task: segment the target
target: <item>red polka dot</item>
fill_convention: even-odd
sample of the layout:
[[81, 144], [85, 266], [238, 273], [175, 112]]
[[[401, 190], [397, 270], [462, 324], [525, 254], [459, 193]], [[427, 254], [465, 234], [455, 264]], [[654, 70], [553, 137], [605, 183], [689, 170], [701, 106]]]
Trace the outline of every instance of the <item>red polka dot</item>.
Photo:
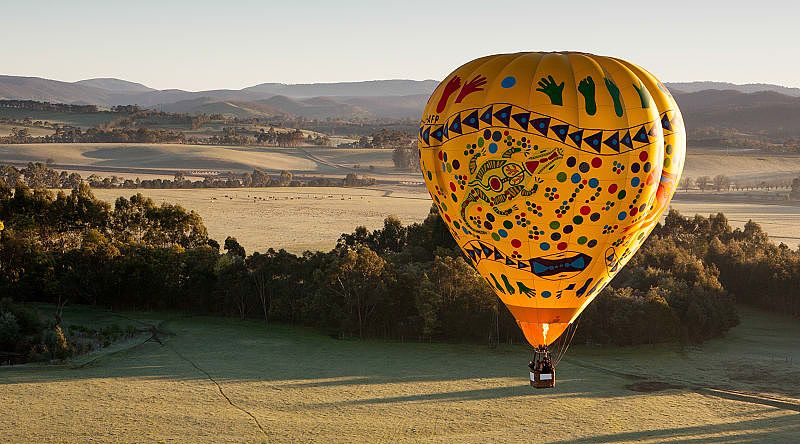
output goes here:
[[477, 207], [477, 211], [480, 212], [482, 212], [482, 207], [478, 206], [480, 207]]
[[613, 194], [617, 192], [618, 188], [617, 184], [611, 184], [608, 189], [609, 193]]
[[591, 212], [591, 208], [588, 206], [582, 206], [580, 209], [580, 213], [583, 215], [587, 215]]
[[512, 239], [511, 244], [514, 248], [519, 248], [521, 245], [521, 241], [517, 239]]
[[445, 217], [448, 222], [451, 222], [451, 218], [450, 217], [447, 213], [445, 213]]
[[509, 131], [505, 130], [507, 131], [504, 131], [504, 135], [508, 136], [509, 135]]
[[646, 161], [648, 157], [648, 153], [645, 151], [641, 151], [639, 155], [639, 158], [642, 162]]
[[634, 208], [630, 210], [630, 216], [635, 216], [638, 212], [638, 208], [634, 207]]
[[452, 182], [449, 183], [451, 191], [456, 191], [456, 185]]
[[444, 159], [443, 158], [443, 153], [441, 150], [438, 154], [439, 161], [440, 160]]
[[591, 163], [592, 167], [597, 168], [601, 167], [602, 165], [602, 159], [598, 158], [600, 157], [596, 157], [592, 159]]
[[557, 249], [559, 250], [563, 250], [567, 248], [567, 243], [565, 242], [561, 242], [557, 245]]

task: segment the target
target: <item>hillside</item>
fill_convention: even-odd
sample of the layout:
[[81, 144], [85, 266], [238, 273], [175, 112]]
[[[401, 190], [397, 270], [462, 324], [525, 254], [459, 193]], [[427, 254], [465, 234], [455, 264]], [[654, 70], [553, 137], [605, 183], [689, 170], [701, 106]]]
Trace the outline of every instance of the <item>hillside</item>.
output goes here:
[[94, 78], [73, 82], [77, 85], [81, 85], [103, 89], [119, 93], [130, 93], [156, 91], [154, 89], [138, 83], [112, 78]]
[[[174, 112], [197, 114], [221, 114], [241, 118], [260, 118], [280, 116], [296, 116], [312, 119], [341, 118], [381, 118], [418, 119], [429, 95], [437, 85], [437, 81], [391, 80], [304, 84], [265, 83], [237, 90], [223, 89], [191, 92], [177, 89], [157, 90], [141, 84], [113, 78], [89, 79], [71, 83], [32, 77], [0, 76], [0, 99], [25, 99], [65, 103], [95, 104], [108, 107], [116, 105], [133, 104]], [[766, 84], [737, 85], [721, 82], [667, 83], [681, 107], [689, 130], [705, 127], [732, 129], [774, 137], [797, 137], [800, 133], [800, 89]]]
[[666, 83], [666, 86], [674, 93], [677, 91], [688, 93], [706, 90], [730, 90], [747, 93], [770, 91], [792, 96], [800, 97], [800, 88], [788, 87], [778, 85], [758, 83], [746, 84], [739, 85], [727, 82], [701, 81], [693, 82], [678, 82]]
[[676, 93], [674, 96], [680, 107], [688, 130], [704, 127], [734, 128], [740, 131], [764, 134], [777, 137], [800, 137], [800, 97], [794, 97], [770, 91], [747, 93], [730, 90], [705, 90], [692, 93]]

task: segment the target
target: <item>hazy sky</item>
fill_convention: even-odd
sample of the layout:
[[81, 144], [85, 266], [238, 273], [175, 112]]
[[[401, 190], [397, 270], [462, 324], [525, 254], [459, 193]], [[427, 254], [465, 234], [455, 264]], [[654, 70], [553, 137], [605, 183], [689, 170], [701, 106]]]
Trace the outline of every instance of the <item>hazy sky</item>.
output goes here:
[[269, 1], [140, 0], [134, 1], [0, 1], [0, 74], [36, 76], [68, 81], [94, 77], [115, 77], [142, 83], [155, 88], [207, 89], [238, 88], [265, 82], [305, 83], [397, 78], [440, 80], [462, 63], [485, 54], [524, 51], [574, 50], [623, 57], [648, 69], [665, 81], [716, 80], [738, 83], [761, 82], [800, 87], [800, 6], [794, 1], [579, 1], [455, 1], [443, 0], [415, 1], [299, 0]]

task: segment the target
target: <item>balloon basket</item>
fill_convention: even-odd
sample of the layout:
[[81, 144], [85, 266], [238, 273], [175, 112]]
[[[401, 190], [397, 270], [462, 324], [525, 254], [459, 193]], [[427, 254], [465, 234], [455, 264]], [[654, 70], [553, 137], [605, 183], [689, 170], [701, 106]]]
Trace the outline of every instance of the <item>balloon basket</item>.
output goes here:
[[550, 359], [549, 350], [543, 346], [535, 350], [532, 358], [528, 366], [530, 370], [530, 385], [537, 389], [553, 388], [556, 382], [554, 365]]

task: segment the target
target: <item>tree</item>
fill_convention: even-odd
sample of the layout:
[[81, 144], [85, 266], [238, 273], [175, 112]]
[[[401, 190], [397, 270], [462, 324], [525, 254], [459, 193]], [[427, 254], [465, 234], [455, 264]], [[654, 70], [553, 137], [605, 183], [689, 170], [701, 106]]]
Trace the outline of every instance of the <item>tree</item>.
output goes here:
[[727, 176], [723, 175], [718, 175], [713, 178], [713, 184], [716, 191], [727, 190], [730, 186], [730, 180]]
[[688, 176], [685, 176], [681, 178], [680, 183], [680, 188], [683, 188], [684, 191], [688, 191], [692, 186], [694, 184], [694, 180], [693, 178]]
[[287, 170], [282, 170], [280, 173], [278, 182], [279, 186], [285, 187], [290, 185], [292, 180], [292, 173]]
[[[342, 331], [350, 331], [355, 330], [360, 338], [365, 337], [365, 331], [369, 328], [372, 315], [379, 304], [383, 302], [383, 296], [385, 292], [384, 277], [386, 261], [364, 245], [351, 249], [342, 250], [325, 272], [326, 288], [334, 298], [332, 302], [340, 306], [342, 316], [339, 320]], [[354, 322], [355, 328], [350, 327]]]
[[800, 200], [800, 178], [794, 178], [792, 181], [791, 186], [791, 190], [789, 194], [790, 199], [796, 200]]
[[228, 254], [244, 259], [246, 256], [245, 248], [240, 245], [235, 237], [228, 236], [225, 240], [224, 244], [224, 248]]
[[708, 176], [699, 176], [695, 181], [695, 183], [701, 191], [705, 191], [708, 187], [711, 181], [710, 177]]

